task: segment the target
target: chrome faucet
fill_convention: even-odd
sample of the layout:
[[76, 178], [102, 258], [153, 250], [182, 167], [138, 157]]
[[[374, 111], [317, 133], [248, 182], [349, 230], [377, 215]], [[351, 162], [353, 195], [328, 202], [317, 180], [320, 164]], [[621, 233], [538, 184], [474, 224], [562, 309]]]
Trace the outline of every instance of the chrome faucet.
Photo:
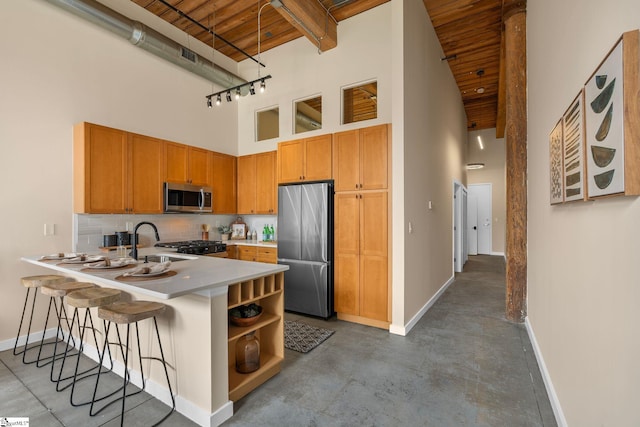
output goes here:
[[157, 227], [153, 223], [144, 221], [139, 223], [134, 227], [133, 234], [131, 238], [132, 245], [132, 249], [129, 255], [136, 260], [137, 260], [137, 233], [139, 227], [146, 224], [151, 226], [154, 230], [156, 239], [158, 242], [160, 239]]

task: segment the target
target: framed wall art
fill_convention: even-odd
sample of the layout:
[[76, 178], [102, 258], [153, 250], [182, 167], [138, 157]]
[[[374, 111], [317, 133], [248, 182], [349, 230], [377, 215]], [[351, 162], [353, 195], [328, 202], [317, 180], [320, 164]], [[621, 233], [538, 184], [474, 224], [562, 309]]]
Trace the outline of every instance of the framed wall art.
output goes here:
[[242, 240], [246, 239], [247, 229], [246, 223], [243, 222], [241, 217], [238, 217], [236, 221], [231, 224], [231, 240]]
[[638, 69], [638, 30], [624, 34], [585, 84], [586, 156], [588, 198], [616, 195], [640, 195], [640, 173], [637, 169], [640, 165], [639, 133], [638, 131], [640, 120], [638, 98], [640, 87]]
[[552, 205], [562, 203], [564, 200], [564, 187], [563, 183], [564, 179], [563, 170], [563, 121], [559, 120], [549, 136], [550, 178], [550, 202]]
[[563, 137], [563, 172], [564, 194], [564, 201], [571, 201], [584, 200], [586, 196], [584, 180], [585, 173], [584, 160], [584, 121], [583, 100], [584, 90], [579, 93], [564, 114], [562, 119]]

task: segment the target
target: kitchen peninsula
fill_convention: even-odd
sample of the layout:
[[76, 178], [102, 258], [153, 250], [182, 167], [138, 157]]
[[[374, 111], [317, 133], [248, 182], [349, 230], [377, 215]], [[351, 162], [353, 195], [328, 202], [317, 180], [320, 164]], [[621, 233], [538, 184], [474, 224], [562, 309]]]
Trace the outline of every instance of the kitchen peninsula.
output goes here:
[[[283, 302], [284, 272], [289, 267], [282, 265], [170, 253], [154, 248], [147, 248], [140, 251], [141, 260], [146, 255], [166, 254], [173, 258], [171, 268], [176, 274], [170, 277], [141, 281], [121, 280], [122, 270], [89, 270], [81, 264], [64, 264], [59, 261], [45, 261], [39, 256], [22, 257], [23, 261], [84, 281], [92, 282], [100, 286], [121, 289], [135, 299], [160, 301], [169, 307], [164, 316], [158, 319], [173, 388], [176, 393], [176, 409], [201, 426], [217, 426], [233, 415], [233, 401], [240, 398], [278, 372], [284, 356], [283, 339]], [[261, 368], [252, 374], [239, 374], [235, 372], [235, 355], [233, 351], [237, 339], [254, 330], [261, 341]], [[264, 314], [257, 324], [244, 328], [228, 327], [228, 308], [255, 302], [263, 307]], [[146, 391], [168, 403], [168, 393], [154, 382], [161, 370], [154, 364]], [[149, 331], [142, 327], [143, 338]]]

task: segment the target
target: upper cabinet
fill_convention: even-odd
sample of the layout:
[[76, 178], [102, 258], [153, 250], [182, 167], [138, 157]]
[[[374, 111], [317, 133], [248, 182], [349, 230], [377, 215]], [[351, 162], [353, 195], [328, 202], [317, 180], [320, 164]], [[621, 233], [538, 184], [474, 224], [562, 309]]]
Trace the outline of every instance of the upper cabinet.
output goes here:
[[335, 184], [335, 191], [378, 190], [388, 188], [390, 127], [386, 124], [337, 133], [333, 135], [333, 169]]
[[157, 139], [84, 122], [74, 126], [74, 213], [162, 213], [162, 184], [164, 171], [163, 142]]
[[275, 151], [238, 157], [238, 169], [237, 178], [238, 182], [237, 213], [242, 214], [275, 214], [277, 210], [276, 154]]
[[273, 214], [277, 213], [277, 189], [276, 172], [277, 154], [275, 150], [270, 152], [262, 153], [256, 155], [256, 212], [262, 214]]
[[212, 180], [211, 180], [213, 192], [213, 213], [218, 214], [235, 214], [237, 211], [237, 198], [236, 187], [237, 161], [235, 156], [228, 155], [214, 152], [212, 155]]
[[289, 142], [283, 142], [278, 144], [278, 182], [282, 183], [293, 182], [325, 180], [332, 178], [332, 135], [328, 134]]
[[166, 181], [172, 182], [211, 186], [212, 173], [212, 169], [211, 165], [212, 161], [211, 153], [207, 150], [200, 148], [172, 142], [165, 142], [166, 174]]
[[164, 162], [163, 141], [156, 138], [135, 134], [129, 134], [128, 150], [129, 154], [128, 181], [128, 208], [130, 213], [163, 213], [163, 202], [162, 183], [164, 179]]

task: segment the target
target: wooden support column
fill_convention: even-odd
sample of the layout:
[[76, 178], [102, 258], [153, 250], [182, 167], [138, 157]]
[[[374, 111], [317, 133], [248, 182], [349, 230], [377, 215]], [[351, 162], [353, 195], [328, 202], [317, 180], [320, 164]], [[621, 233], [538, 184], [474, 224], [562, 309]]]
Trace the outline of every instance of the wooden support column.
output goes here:
[[507, 207], [506, 218], [506, 316], [509, 321], [523, 322], [527, 313], [526, 303], [527, 293], [527, 109], [526, 48], [526, 1], [504, 1], [505, 68], [506, 88], [506, 129], [505, 127], [507, 176], [506, 183], [506, 203]]

